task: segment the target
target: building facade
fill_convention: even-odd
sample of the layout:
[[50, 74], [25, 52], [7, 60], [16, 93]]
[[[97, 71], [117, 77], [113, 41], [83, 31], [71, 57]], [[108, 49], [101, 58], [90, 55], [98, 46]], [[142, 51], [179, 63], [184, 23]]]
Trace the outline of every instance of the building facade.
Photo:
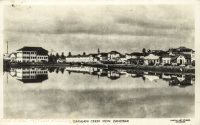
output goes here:
[[153, 54], [149, 54], [149, 55], [144, 57], [144, 64], [149, 65], [159, 65], [160, 63], [160, 56], [158, 56]]
[[108, 60], [117, 59], [121, 57], [121, 53], [120, 53], [116, 51], [112, 51], [108, 53]]
[[48, 62], [48, 51], [44, 49], [41, 47], [24, 47], [16, 51], [16, 62]]
[[178, 55], [172, 58], [172, 62], [177, 64], [178, 65], [182, 65], [191, 64], [191, 55], [189, 54], [182, 54]]
[[162, 57], [162, 65], [169, 64], [171, 64], [171, 56], [167, 55], [166, 55]]
[[93, 61], [93, 63], [97, 62], [97, 58], [96, 58], [91, 55], [73, 55], [75, 56], [70, 56], [66, 57], [66, 58], [65, 62], [70, 63], [88, 63], [88, 62], [92, 63]]

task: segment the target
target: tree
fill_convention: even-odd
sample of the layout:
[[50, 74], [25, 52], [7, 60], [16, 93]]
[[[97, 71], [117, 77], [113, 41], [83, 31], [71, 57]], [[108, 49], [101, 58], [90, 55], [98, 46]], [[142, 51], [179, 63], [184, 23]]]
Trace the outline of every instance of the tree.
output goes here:
[[100, 51], [98, 47], [98, 54], [100, 54]]
[[146, 49], [144, 48], [142, 49], [143, 55], [146, 55]]
[[56, 55], [56, 60], [60, 58], [59, 54], [57, 52]]
[[65, 52], [62, 52], [61, 59], [64, 59], [65, 58], [64, 53]]
[[70, 51], [68, 54], [69, 57], [72, 56]]

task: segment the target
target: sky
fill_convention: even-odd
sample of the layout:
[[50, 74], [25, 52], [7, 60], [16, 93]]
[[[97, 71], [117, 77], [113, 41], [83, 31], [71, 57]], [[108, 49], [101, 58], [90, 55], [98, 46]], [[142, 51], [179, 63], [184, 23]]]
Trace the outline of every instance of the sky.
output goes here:
[[20, 6], [4, 6], [4, 27], [3, 32], [4, 36], [4, 53], [6, 53], [6, 42], [8, 41], [9, 48], [8, 51], [13, 52], [25, 46], [29, 46], [42, 47], [50, 52], [58, 52], [60, 55], [63, 51], [66, 55], [70, 52], [73, 54], [82, 54], [83, 52], [90, 53], [97, 53], [98, 47], [101, 52], [108, 52], [114, 50], [124, 53], [141, 52], [143, 48], [155, 50], [155, 49], [164, 50], [169, 50], [167, 49], [183, 46], [194, 49], [194, 7], [191, 5], [56, 5], [40, 5], [30, 6], [26, 5]]

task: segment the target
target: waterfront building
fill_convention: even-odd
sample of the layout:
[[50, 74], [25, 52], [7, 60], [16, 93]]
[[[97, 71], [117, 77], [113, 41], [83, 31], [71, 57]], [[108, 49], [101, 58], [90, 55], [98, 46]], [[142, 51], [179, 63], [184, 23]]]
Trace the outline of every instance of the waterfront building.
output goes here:
[[142, 53], [136, 52], [132, 52], [134, 53], [127, 54], [126, 52], [125, 57], [128, 61], [128, 59], [136, 59], [141, 58], [139, 59], [144, 58], [144, 54]]
[[103, 52], [101, 53], [100, 53], [96, 56], [98, 57], [100, 62], [105, 61], [109, 60], [108, 59], [108, 53]]
[[10, 60], [10, 54], [5, 53], [4, 55], [3, 53], [3, 60]]
[[149, 55], [144, 57], [144, 64], [147, 65], [159, 65], [160, 63], [160, 56], [158, 56], [154, 54], [149, 54]]
[[127, 61], [126, 57], [124, 56], [120, 57], [117, 61], [117, 63], [121, 64], [125, 64]]
[[67, 56], [65, 60], [65, 62], [72, 63], [88, 63], [88, 62], [92, 63], [96, 63], [97, 62], [97, 58], [92, 56], [93, 55], [74, 55], [72, 56]]
[[114, 59], [115, 60], [120, 58], [122, 54], [116, 51], [112, 51], [108, 53], [108, 60], [113, 60]]
[[41, 47], [24, 47], [16, 51], [16, 61], [19, 62], [48, 62], [48, 51], [44, 49]]
[[171, 64], [171, 56], [169, 55], [163, 55], [162, 58], [162, 65], [169, 64]]
[[14, 52], [10, 54], [10, 60], [11, 62], [15, 62], [17, 58], [17, 53], [14, 53]]
[[195, 51], [189, 48], [184, 47], [181, 47], [177, 48], [171, 48], [166, 52], [170, 54], [168, 55], [174, 56], [178, 54], [194, 54], [195, 52]]
[[191, 55], [189, 54], [179, 54], [181, 55], [177, 55], [173, 57], [172, 56], [171, 62], [177, 65], [182, 65], [191, 64]]

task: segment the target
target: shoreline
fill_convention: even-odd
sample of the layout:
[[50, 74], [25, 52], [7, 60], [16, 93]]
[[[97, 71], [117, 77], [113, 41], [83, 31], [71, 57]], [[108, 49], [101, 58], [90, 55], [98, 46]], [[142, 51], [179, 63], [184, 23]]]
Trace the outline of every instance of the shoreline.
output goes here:
[[61, 67], [70, 67], [87, 66], [99, 68], [114, 69], [123, 69], [128, 70], [126, 69], [132, 70], [136, 70], [145, 71], [143, 72], [147, 71], [161, 73], [165, 73], [182, 74], [195, 74], [195, 67], [190, 67], [172, 66], [157, 66], [139, 65], [133, 65], [115, 64], [91, 64], [87, 63], [83, 64], [69, 64], [65, 63], [45, 64], [12, 64], [12, 63], [8, 66], [11, 67], [43, 67]]

